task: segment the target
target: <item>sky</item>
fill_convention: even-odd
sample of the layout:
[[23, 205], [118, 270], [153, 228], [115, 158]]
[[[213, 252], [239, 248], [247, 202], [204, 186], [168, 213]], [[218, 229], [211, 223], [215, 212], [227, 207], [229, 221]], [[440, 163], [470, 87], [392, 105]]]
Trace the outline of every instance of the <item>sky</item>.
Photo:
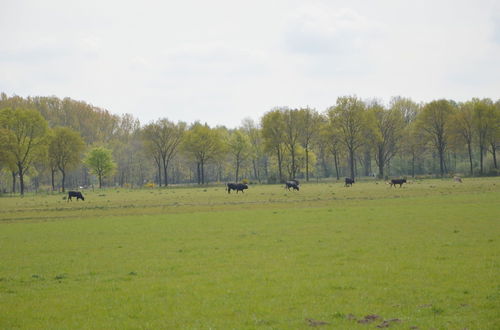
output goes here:
[[190, 123], [198, 121], [214, 126], [238, 127], [246, 117], [259, 121], [264, 113], [276, 107], [309, 107], [321, 112], [334, 105], [339, 96], [354, 95], [366, 100], [375, 98], [387, 104], [393, 96], [408, 97], [419, 103], [443, 98], [464, 101], [474, 97], [500, 99], [500, 0], [429, 0], [409, 1], [401, 0], [303, 1], [285, 0], [249, 1], [227, 0], [196, 1], [58, 0], [0, 0], [0, 91], [9, 95], [71, 97], [105, 109], [114, 114], [130, 113], [144, 124], [162, 118]]

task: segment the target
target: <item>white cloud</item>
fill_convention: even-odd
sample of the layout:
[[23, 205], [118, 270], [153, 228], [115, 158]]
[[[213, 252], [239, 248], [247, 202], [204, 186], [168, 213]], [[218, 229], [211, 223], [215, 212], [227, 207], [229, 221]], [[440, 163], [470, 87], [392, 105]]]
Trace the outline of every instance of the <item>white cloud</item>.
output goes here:
[[367, 45], [376, 34], [377, 23], [371, 22], [351, 8], [331, 8], [326, 6], [311, 5], [299, 8], [296, 12], [290, 15], [286, 37], [287, 45], [291, 51], [305, 54], [328, 53], [348, 53], [366, 47]]
[[0, 29], [3, 33], [0, 45], [0, 90], [10, 94], [67, 96], [104, 107], [115, 113], [132, 113], [145, 122], [162, 117], [185, 121], [202, 120], [212, 124], [238, 125], [243, 117], [257, 118], [274, 106], [310, 106], [322, 110], [333, 104], [339, 95], [356, 94], [363, 98], [376, 97], [387, 100], [394, 95], [406, 95], [420, 102], [443, 97], [461, 100], [476, 96], [498, 98], [500, 69], [500, 25], [499, 20], [500, 2], [492, 0], [479, 0], [472, 3], [466, 0], [416, 1], [383, 0], [379, 1], [296, 0], [256, 1], [244, 3], [227, 0], [201, 1], [147, 1], [141, 2], [105, 1], [21, 0], [4, 3], [0, 12]]

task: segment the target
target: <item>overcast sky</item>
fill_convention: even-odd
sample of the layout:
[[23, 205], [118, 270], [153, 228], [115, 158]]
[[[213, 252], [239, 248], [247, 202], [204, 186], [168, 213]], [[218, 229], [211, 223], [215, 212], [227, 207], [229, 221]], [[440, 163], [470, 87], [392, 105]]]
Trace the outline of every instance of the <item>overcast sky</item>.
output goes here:
[[214, 125], [239, 126], [246, 116], [256, 120], [275, 106], [303, 107], [308, 106], [322, 111], [335, 104], [338, 96], [354, 94], [364, 99], [377, 98], [385, 102], [395, 95], [409, 97], [418, 102], [444, 98], [462, 101], [475, 97], [500, 98], [500, 1], [496, 0], [418, 0], [315, 1], [271, 0], [152, 1], [60, 0], [0, 0], [0, 91], [8, 95], [69, 97], [87, 102], [116, 114], [131, 113], [144, 124], [160, 118], [191, 123], [196, 120]]

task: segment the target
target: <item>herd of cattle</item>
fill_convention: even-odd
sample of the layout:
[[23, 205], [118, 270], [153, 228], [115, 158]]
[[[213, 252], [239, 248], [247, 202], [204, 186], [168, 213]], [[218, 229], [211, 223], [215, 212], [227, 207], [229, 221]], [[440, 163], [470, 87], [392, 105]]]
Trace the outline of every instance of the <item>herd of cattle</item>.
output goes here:
[[[248, 185], [243, 183], [227, 183], [227, 192], [230, 193], [233, 189], [237, 194], [240, 190], [243, 193], [245, 189], [248, 189]], [[285, 182], [285, 188], [289, 190], [291, 189], [299, 191], [299, 181], [294, 179], [295, 180], [290, 180]], [[395, 188], [397, 184], [401, 188], [404, 183], [408, 183], [406, 179], [393, 179], [386, 183]], [[351, 178], [345, 178], [345, 182], [344, 186], [347, 187], [352, 186], [353, 183], [355, 183], [355, 180]]]
[[[243, 193], [247, 188], [248, 190], [248, 185], [244, 183], [227, 183], [227, 192], [230, 193], [233, 189], [237, 194], [240, 190]], [[291, 189], [299, 191], [299, 181], [294, 179], [295, 180], [290, 180], [285, 182], [285, 188], [289, 190]], [[78, 191], [69, 191], [67, 201], [72, 201], [72, 197], [75, 197], [78, 201], [79, 199], [84, 200], [82, 193]], [[400, 188], [404, 183], [408, 183], [406, 179], [393, 179], [386, 183], [395, 188], [397, 184]], [[356, 181], [351, 178], [345, 178], [345, 182], [344, 187], [350, 187]], [[457, 177], [453, 177], [455, 182], [462, 182], [461, 178]]]

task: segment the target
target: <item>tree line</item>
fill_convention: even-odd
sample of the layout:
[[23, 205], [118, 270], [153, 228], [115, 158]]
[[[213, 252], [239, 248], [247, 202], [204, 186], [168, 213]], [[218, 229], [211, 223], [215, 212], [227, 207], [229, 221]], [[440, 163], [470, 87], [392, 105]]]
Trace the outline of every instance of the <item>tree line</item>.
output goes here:
[[377, 100], [363, 100], [356, 96], [340, 96], [334, 105], [322, 112], [307, 107], [296, 109], [277, 107], [267, 112], [257, 122], [246, 117], [239, 128], [214, 127], [201, 123], [172, 122], [166, 117], [143, 125], [130, 114], [118, 115], [84, 102], [54, 97], [9, 97], [3, 92], [0, 96], [0, 188], [2, 192], [48, 189], [64, 191], [68, 187], [99, 185], [130, 187], [157, 186], [184, 183], [202, 184], [245, 180], [262, 183], [276, 183], [291, 179], [317, 180], [327, 178], [374, 176], [383, 179], [390, 177], [427, 175], [442, 176], [459, 173], [463, 175], [498, 175], [497, 152], [500, 141], [500, 100], [474, 98], [468, 101], [437, 100], [426, 103], [417, 103], [408, 98], [393, 97], [387, 105]]

